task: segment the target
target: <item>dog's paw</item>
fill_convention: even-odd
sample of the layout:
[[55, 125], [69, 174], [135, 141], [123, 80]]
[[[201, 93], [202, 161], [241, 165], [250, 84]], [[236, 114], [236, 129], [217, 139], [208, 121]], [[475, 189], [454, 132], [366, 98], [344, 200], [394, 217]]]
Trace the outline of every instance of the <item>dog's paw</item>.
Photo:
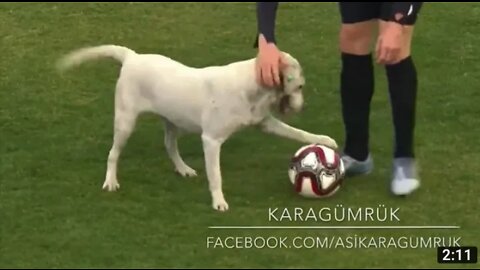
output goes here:
[[197, 176], [197, 172], [193, 169], [187, 166], [186, 167], [178, 168], [175, 169], [176, 172], [180, 175], [184, 177], [195, 177]]
[[221, 199], [215, 200], [214, 198], [213, 204], [213, 208], [218, 211], [223, 212], [227, 211], [229, 208], [228, 203], [224, 200], [226, 199]]
[[102, 189], [107, 191], [112, 192], [117, 190], [121, 187], [120, 186], [118, 182], [119, 181], [114, 181], [106, 180], [103, 185]]
[[338, 148], [338, 146], [335, 140], [327, 136], [323, 135], [318, 135], [315, 143], [326, 146], [327, 147], [331, 148], [335, 150], [339, 149]]

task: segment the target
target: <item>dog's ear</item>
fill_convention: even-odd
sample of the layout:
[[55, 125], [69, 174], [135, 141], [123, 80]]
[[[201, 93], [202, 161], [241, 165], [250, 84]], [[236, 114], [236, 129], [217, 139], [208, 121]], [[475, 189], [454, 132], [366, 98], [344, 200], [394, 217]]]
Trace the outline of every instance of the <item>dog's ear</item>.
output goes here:
[[279, 72], [280, 84], [281, 89], [283, 90], [285, 83], [284, 79], [285, 79], [284, 73], [282, 69], [280, 68]]
[[276, 92], [277, 90], [280, 94], [281, 93], [285, 92], [285, 87], [286, 83], [285, 80], [285, 76], [281, 69], [279, 75], [280, 83], [276, 88]]
[[281, 62], [279, 68], [279, 73], [280, 85], [278, 86], [278, 90], [282, 92], [285, 92], [287, 84], [291, 79], [291, 75], [287, 74], [289, 73], [289, 69], [288, 65], [285, 60], [285, 62]]
[[293, 74], [292, 76], [291, 70], [286, 69], [281, 72], [279, 78], [280, 76], [281, 85], [278, 87], [280, 91], [285, 92], [287, 92], [287, 89], [291, 83], [295, 78]]

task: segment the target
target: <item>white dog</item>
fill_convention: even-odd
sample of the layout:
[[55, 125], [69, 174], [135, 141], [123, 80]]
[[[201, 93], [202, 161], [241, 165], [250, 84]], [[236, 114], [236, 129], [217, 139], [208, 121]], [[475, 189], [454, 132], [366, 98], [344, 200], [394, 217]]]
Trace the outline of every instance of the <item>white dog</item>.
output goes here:
[[103, 189], [114, 191], [120, 187], [117, 177], [117, 165], [120, 154], [134, 128], [137, 118], [141, 113], [150, 112], [160, 115], [165, 120], [165, 144], [166, 150], [175, 167], [176, 171], [183, 176], [196, 176], [196, 171], [188, 166], [181, 157], [177, 145], [177, 134], [179, 130], [201, 134], [207, 176], [212, 199], [213, 208], [220, 211], [229, 210], [222, 189], [222, 179], [220, 165], [220, 153], [222, 144], [234, 133], [247, 126], [253, 125], [260, 126], [264, 131], [304, 143], [317, 143], [336, 149], [336, 141], [327, 136], [313, 134], [290, 126], [273, 117], [271, 112], [276, 108], [283, 113], [290, 111], [299, 112], [303, 106], [302, 88], [305, 82], [299, 62], [287, 53], [284, 55], [289, 65], [282, 70], [282, 87], [275, 89], [267, 89], [258, 84], [255, 75], [255, 59], [237, 62], [226, 65], [197, 68], [190, 67], [164, 56], [151, 54], [139, 54], [125, 47], [113, 45], [104, 45], [96, 47], [84, 48], [70, 53], [59, 62], [59, 68], [64, 69], [78, 65], [85, 61], [109, 56], [123, 64], [116, 86], [115, 99], [114, 134], [113, 145], [108, 156], [107, 171]]

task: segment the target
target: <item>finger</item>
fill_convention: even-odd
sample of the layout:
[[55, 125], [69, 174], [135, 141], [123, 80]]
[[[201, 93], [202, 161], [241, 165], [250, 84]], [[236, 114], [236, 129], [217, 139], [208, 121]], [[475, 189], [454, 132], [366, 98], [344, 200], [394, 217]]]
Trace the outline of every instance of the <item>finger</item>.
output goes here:
[[381, 64], [383, 64], [385, 62], [385, 58], [388, 54], [388, 49], [386, 47], [382, 46], [380, 46], [378, 58], [378, 62]]
[[264, 83], [267, 87], [273, 87], [273, 81], [272, 76], [271, 69], [269, 65], [262, 67], [262, 79]]
[[375, 49], [375, 56], [378, 63], [380, 60], [381, 48], [381, 44], [382, 42], [380, 37], [377, 41]]
[[395, 61], [396, 57], [396, 55], [395, 50], [391, 49], [389, 49], [387, 55], [386, 53], [385, 57], [384, 61], [383, 61], [385, 65], [389, 65], [393, 63]]
[[400, 52], [400, 50], [398, 49], [394, 49], [393, 51], [392, 49], [389, 55], [387, 60], [388, 64], [395, 64], [398, 60]]
[[380, 61], [380, 56], [381, 52], [380, 43], [377, 43], [377, 45], [375, 49], [375, 58], [377, 61], [378, 64]]
[[387, 51], [385, 55], [383, 61], [382, 59], [382, 64], [387, 65], [390, 63], [392, 55], [391, 50], [387, 50]]
[[393, 59], [391, 50], [386, 56], [384, 62], [385, 65], [391, 65], [392, 63], [392, 59]]
[[274, 64], [273, 64], [271, 68], [271, 71], [273, 75], [274, 84], [277, 86], [281, 84], [281, 82], [279, 72], [279, 64], [278, 62]]
[[385, 64], [388, 58], [390, 53], [390, 49], [387, 47], [382, 46], [381, 49], [380, 55], [379, 58], [379, 63], [381, 64]]
[[286, 59], [283, 55], [280, 56], [279, 65], [279, 69], [281, 70], [287, 67], [288, 65], [288, 63]]
[[257, 63], [255, 67], [255, 74], [256, 78], [255, 78], [258, 84], [262, 84], [262, 72], [260, 64]]

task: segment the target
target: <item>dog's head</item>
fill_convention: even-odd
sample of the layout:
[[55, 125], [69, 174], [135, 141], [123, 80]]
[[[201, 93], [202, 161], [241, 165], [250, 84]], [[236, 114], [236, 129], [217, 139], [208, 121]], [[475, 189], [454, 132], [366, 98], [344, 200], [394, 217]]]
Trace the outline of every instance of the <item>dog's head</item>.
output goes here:
[[302, 111], [304, 103], [303, 92], [303, 88], [305, 84], [305, 80], [302, 68], [298, 60], [293, 57], [287, 53], [283, 53], [284, 61], [284, 65], [280, 69], [281, 85], [276, 89], [279, 98], [279, 102], [278, 104], [280, 113], [286, 114], [292, 111], [296, 113]]

